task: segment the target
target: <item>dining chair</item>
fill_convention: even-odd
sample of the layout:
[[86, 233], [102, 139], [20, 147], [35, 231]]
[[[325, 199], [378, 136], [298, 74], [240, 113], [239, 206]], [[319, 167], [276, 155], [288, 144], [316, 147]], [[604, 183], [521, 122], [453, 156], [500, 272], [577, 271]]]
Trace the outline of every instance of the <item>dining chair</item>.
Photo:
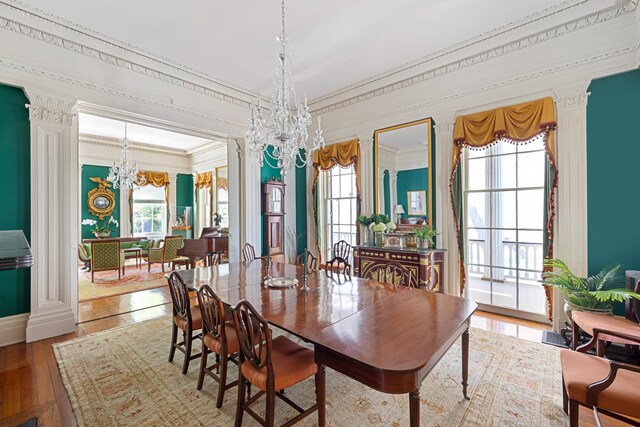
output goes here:
[[[201, 357], [200, 353], [193, 355], [191, 354], [192, 346], [194, 339], [202, 339], [201, 334], [195, 332], [202, 329], [202, 320], [201, 311], [198, 305], [192, 307], [187, 286], [176, 272], [172, 272], [168, 278], [169, 288], [173, 304], [173, 315], [171, 345], [169, 356], [169, 363], [173, 361], [176, 348], [185, 354], [182, 373], [187, 374], [190, 360]], [[183, 341], [178, 344], [177, 339], [178, 328], [182, 331]]]
[[[618, 332], [622, 334], [632, 336], [640, 341], [640, 325], [632, 320], [627, 319], [615, 316], [608, 316], [576, 310], [572, 312], [572, 349], [577, 350], [580, 339], [580, 330], [584, 331], [588, 334], [593, 336], [594, 329], [601, 329]], [[608, 336], [604, 335], [601, 339], [607, 342], [617, 343], [629, 347], [628, 353], [631, 358], [638, 358], [638, 344], [615, 336]], [[597, 347], [598, 356], [604, 357], [604, 346]]]
[[243, 259], [245, 263], [250, 262], [256, 259], [256, 256], [254, 247], [250, 244], [246, 242], [242, 251]]
[[[306, 254], [307, 256], [307, 262], [306, 269], [307, 267], [307, 272], [311, 272], [316, 270], [317, 268], [317, 259], [311, 252], [307, 250]], [[305, 254], [302, 254], [297, 257], [297, 264], [300, 266], [304, 266], [304, 258]]]
[[333, 245], [332, 252], [332, 256], [335, 257], [339, 257], [345, 259], [349, 259], [349, 257], [351, 250], [351, 245], [344, 240], [339, 241]]
[[351, 267], [348, 261], [351, 249], [351, 245], [344, 240], [340, 240], [340, 241], [334, 244], [332, 248], [332, 259], [325, 263], [325, 272], [329, 274], [335, 271], [350, 276], [351, 271]]
[[560, 357], [562, 367], [563, 389], [563, 411], [569, 415], [570, 427], [577, 427], [579, 420], [579, 406], [585, 406], [593, 410], [597, 425], [601, 425], [599, 414], [601, 413], [635, 426], [640, 425], [637, 421], [640, 416], [640, 387], [640, 367], [587, 354], [585, 353], [595, 347], [604, 347], [604, 341], [608, 341], [611, 337], [640, 344], [640, 339], [634, 336], [614, 331], [595, 328], [591, 341], [574, 351], [565, 349], [561, 350]]
[[[205, 373], [219, 384], [216, 405], [217, 409], [222, 407], [225, 391], [237, 385], [238, 381], [227, 383], [227, 368], [229, 360], [237, 364], [237, 360], [234, 356], [239, 352], [239, 344], [232, 320], [226, 321], [225, 312], [222, 300], [215, 294], [209, 285], [203, 285], [197, 293], [202, 320], [202, 346], [200, 372], [197, 386], [198, 390], [202, 390]], [[211, 352], [215, 353], [215, 363], [207, 367], [208, 357]]]
[[[241, 426], [245, 411], [263, 426], [273, 426], [275, 413], [275, 400], [276, 396], [300, 413], [284, 424], [288, 426], [296, 423], [314, 412], [318, 410], [318, 425], [325, 426], [325, 366], [315, 364], [313, 350], [301, 346], [282, 335], [272, 339], [267, 322], [248, 301], [242, 299], [232, 310], [234, 324], [240, 347], [239, 360], [239, 379], [235, 426]], [[298, 383], [315, 374], [316, 403], [305, 411], [283, 394], [285, 389]], [[263, 395], [266, 395], [266, 412], [264, 420], [249, 407]], [[255, 385], [260, 391], [250, 398], [246, 398], [245, 388], [247, 383]]]

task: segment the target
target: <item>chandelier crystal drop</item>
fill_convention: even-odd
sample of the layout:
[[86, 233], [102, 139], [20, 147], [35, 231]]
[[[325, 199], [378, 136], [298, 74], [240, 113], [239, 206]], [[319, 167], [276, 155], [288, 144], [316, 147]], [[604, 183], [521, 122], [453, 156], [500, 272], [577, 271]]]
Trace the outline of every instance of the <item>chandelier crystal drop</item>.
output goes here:
[[[290, 40], [285, 34], [285, 0], [282, 0], [282, 33], [276, 37], [277, 53], [277, 67], [274, 73], [271, 100], [271, 107], [267, 112], [261, 107], [259, 96], [256, 104], [252, 104], [250, 123], [245, 137], [250, 150], [258, 153], [261, 167], [266, 159], [268, 165], [279, 169], [282, 176], [286, 175], [287, 171], [294, 166], [301, 168], [312, 164], [312, 153], [320, 147], [324, 148], [324, 141], [320, 117], [318, 117], [318, 126], [311, 145], [307, 143], [309, 138], [308, 129], [312, 122], [305, 93], [304, 104], [298, 102], [292, 79], [292, 74], [290, 66], [291, 56]], [[270, 146], [274, 147], [271, 152], [266, 149]]]
[[107, 180], [113, 183], [114, 188], [126, 190], [137, 190], [140, 186], [145, 185], [146, 181], [145, 176], [139, 176], [139, 171], [136, 163], [129, 160], [129, 153], [130, 143], [127, 137], [127, 125], [125, 122], [125, 130], [124, 137], [121, 141], [123, 147], [121, 159], [118, 165], [114, 160], [114, 165], [110, 168]]

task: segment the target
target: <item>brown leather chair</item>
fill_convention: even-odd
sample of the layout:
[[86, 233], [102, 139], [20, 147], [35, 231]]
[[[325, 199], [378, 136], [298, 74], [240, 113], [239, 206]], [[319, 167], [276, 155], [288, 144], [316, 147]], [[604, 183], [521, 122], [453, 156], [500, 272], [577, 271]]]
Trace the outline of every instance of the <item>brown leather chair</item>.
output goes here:
[[[201, 338], [201, 334], [195, 332], [202, 329], [202, 320], [200, 308], [197, 305], [192, 307], [187, 286], [176, 272], [172, 272], [168, 278], [168, 282], [173, 305], [173, 318], [171, 344], [169, 356], [169, 362], [173, 361], [176, 348], [185, 354], [182, 372], [185, 375], [188, 371], [189, 362], [194, 359], [199, 358], [202, 354], [191, 355], [192, 345], [194, 339]], [[178, 329], [182, 330], [183, 338], [183, 342], [177, 343], [177, 335]]]
[[[239, 386], [235, 425], [240, 426], [245, 411], [264, 426], [273, 426], [274, 422], [276, 396], [300, 412], [297, 416], [288, 421], [285, 425], [292, 425], [318, 410], [318, 425], [325, 426], [325, 373], [324, 366], [315, 364], [313, 351], [297, 344], [284, 336], [279, 336], [272, 340], [267, 322], [247, 300], [241, 300], [232, 310], [234, 324], [240, 347], [239, 362]], [[316, 404], [305, 410], [296, 405], [281, 392], [285, 389], [300, 382], [315, 374], [316, 392]], [[266, 414], [264, 419], [255, 413], [250, 407], [261, 395], [266, 395]], [[256, 386], [260, 391], [246, 401], [245, 392], [247, 382]]]
[[614, 337], [618, 340], [630, 341], [640, 345], [640, 338], [613, 331], [599, 329], [595, 328], [593, 332], [593, 338], [586, 344], [574, 351], [562, 349], [560, 354], [563, 378], [563, 409], [570, 417], [570, 427], [578, 427], [579, 411], [580, 405], [592, 408], [598, 424], [601, 425], [599, 419], [599, 412], [637, 426], [638, 422], [628, 418], [640, 418], [640, 387], [640, 367], [610, 360], [601, 357], [584, 354], [594, 347], [604, 348], [604, 341]]
[[[307, 250], [306, 254], [307, 256], [307, 272], [311, 272], [316, 270], [317, 268], [317, 259], [311, 252]], [[300, 266], [304, 266], [304, 258], [305, 254], [302, 254], [297, 257], [297, 264]]]
[[[617, 332], [624, 335], [631, 335], [640, 341], [640, 324], [630, 320], [620, 317], [597, 314], [581, 311], [572, 311], [572, 349], [577, 350], [579, 342], [580, 329], [593, 336], [594, 329], [599, 329]], [[635, 350], [628, 353], [634, 353], [637, 357], [638, 351], [637, 342], [633, 342], [613, 336], [602, 335], [601, 339], [608, 342], [616, 343], [628, 346]], [[604, 345], [598, 348], [598, 356], [604, 357]]]
[[[225, 391], [237, 385], [237, 380], [227, 384], [227, 366], [229, 361], [238, 362], [234, 356], [239, 352], [239, 345], [232, 320], [226, 321], [225, 312], [222, 300], [215, 294], [209, 285], [203, 285], [197, 293], [202, 318], [203, 330], [200, 372], [197, 387], [198, 391], [202, 389], [205, 373], [219, 383], [216, 407], [222, 408]], [[207, 363], [208, 355], [212, 352], [216, 354], [216, 363], [208, 367]], [[219, 377], [213, 370], [220, 372]]]

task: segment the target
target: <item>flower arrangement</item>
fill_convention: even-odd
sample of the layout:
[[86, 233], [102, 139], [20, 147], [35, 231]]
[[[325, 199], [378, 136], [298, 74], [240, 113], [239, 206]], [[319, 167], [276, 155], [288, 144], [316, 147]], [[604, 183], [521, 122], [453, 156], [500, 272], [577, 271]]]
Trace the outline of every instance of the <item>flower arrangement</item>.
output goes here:
[[[433, 239], [440, 233], [430, 226], [425, 224], [414, 231], [414, 235], [419, 239], [424, 242], [428, 242], [431, 247], [434, 243]], [[420, 246], [426, 247], [424, 244]]]
[[99, 223], [96, 219], [82, 219], [82, 225], [95, 226], [90, 230], [95, 234], [107, 234], [111, 232], [111, 224], [114, 224], [117, 229], [120, 226], [117, 220], [110, 216], [110, 218]]
[[375, 232], [384, 232], [388, 229], [387, 228], [386, 224], [382, 223], [372, 223], [369, 225], [369, 229]]
[[382, 232], [391, 231], [395, 230], [396, 226], [390, 219], [387, 215], [383, 214], [372, 214], [368, 216], [363, 215], [358, 217], [358, 223], [362, 225], [375, 232]]

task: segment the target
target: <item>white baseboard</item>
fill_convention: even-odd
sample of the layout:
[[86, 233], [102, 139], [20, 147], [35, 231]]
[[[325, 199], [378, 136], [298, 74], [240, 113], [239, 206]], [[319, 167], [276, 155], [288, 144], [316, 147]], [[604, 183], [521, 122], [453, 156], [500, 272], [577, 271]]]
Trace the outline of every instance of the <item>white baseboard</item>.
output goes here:
[[73, 332], [76, 330], [75, 315], [69, 306], [62, 306], [58, 309], [39, 313], [32, 313], [29, 317], [26, 332], [26, 342], [32, 342]]
[[17, 343], [24, 342], [26, 338], [26, 330], [29, 313], [24, 313], [16, 315], [0, 318], [0, 346], [4, 346]]

